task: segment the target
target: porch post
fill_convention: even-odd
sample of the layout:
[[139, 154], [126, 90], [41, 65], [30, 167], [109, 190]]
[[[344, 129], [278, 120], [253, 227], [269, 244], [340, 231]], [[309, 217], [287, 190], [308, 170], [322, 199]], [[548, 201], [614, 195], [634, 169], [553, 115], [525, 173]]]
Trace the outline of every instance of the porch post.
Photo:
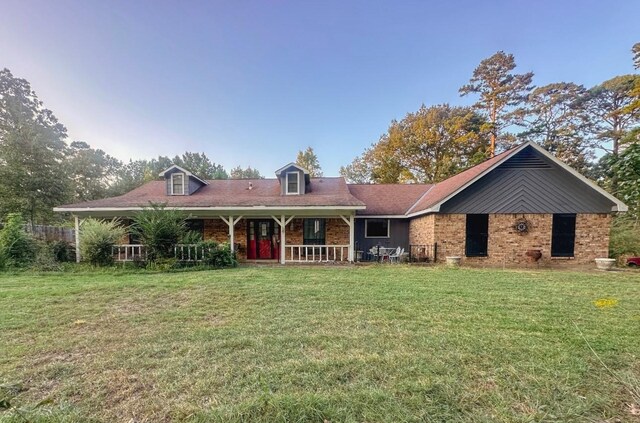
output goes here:
[[355, 260], [355, 232], [354, 215], [352, 214], [349, 218], [349, 238], [350, 242], [349, 253], [349, 260], [352, 264]]
[[285, 257], [286, 251], [285, 247], [286, 239], [286, 224], [285, 215], [281, 215], [281, 222], [282, 222], [280, 226], [281, 231], [280, 252], [280, 262], [281, 264], [285, 264]]
[[229, 216], [229, 220], [228, 224], [229, 228], [230, 248], [231, 252], [233, 253], [235, 249], [234, 236], [234, 220], [233, 215]]
[[76, 263], [80, 263], [81, 259], [80, 250], [80, 239], [79, 228], [80, 230], [79, 217], [76, 215], [74, 215], [75, 221], [75, 247]]

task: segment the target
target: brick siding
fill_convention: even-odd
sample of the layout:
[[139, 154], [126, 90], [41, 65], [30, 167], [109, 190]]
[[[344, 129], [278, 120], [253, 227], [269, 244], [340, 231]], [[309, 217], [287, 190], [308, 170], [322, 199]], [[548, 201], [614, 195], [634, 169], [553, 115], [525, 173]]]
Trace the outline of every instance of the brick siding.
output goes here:
[[[463, 256], [463, 263], [474, 265], [499, 266], [511, 266], [532, 265], [525, 251], [538, 248], [542, 253], [542, 257], [534, 266], [591, 265], [596, 257], [608, 257], [611, 216], [607, 214], [577, 214], [576, 221], [574, 258], [551, 258], [552, 214], [489, 214], [489, 225], [488, 252], [487, 257], [465, 257], [466, 214], [432, 214], [413, 219], [410, 223], [410, 244], [421, 244], [438, 243], [438, 260], [443, 261], [446, 256]], [[524, 234], [518, 233], [513, 226], [517, 220], [524, 218], [529, 222], [529, 231]]]

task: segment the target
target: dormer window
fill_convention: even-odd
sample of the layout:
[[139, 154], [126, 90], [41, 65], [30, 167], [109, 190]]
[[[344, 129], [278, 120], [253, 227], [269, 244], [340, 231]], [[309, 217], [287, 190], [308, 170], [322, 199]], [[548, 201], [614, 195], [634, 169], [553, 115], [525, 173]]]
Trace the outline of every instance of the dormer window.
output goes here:
[[171, 195], [184, 195], [185, 190], [184, 187], [184, 183], [185, 179], [183, 173], [175, 173], [171, 175]]
[[287, 172], [286, 175], [286, 195], [295, 195], [299, 194], [299, 184], [300, 172]]

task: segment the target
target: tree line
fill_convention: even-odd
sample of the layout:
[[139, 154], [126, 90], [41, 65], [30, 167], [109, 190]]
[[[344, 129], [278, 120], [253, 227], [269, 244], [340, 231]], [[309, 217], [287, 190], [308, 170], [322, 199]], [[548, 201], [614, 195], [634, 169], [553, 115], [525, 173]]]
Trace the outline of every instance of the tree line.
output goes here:
[[[596, 180], [637, 210], [640, 204], [640, 75], [636, 74], [616, 76], [591, 88], [571, 82], [559, 82], [537, 87], [533, 84], [534, 72], [517, 73], [514, 55], [500, 51], [479, 63], [468, 82], [459, 89], [460, 96], [471, 96], [476, 100], [472, 106], [454, 106], [449, 104], [423, 105], [415, 112], [408, 113], [402, 120], [392, 120], [387, 132], [348, 165], [341, 167], [340, 174], [353, 183], [436, 183], [524, 141], [534, 141], [577, 170]], [[634, 66], [640, 69], [640, 42], [632, 47]]]
[[[228, 171], [221, 165], [214, 162], [204, 153], [185, 152], [172, 158], [167, 156], [123, 162], [83, 141], [69, 141], [66, 128], [38, 98], [28, 81], [14, 76], [7, 68], [0, 71], [0, 181], [0, 218], [12, 213], [19, 213], [32, 223], [50, 223], [60, 218], [52, 213], [52, 208], [65, 203], [86, 201], [121, 195], [147, 182], [157, 179], [160, 172], [175, 164], [185, 168], [204, 179], [259, 179], [264, 178], [256, 168], [236, 166]], [[315, 154], [311, 148], [298, 153], [298, 161], [313, 168], [321, 173]]]

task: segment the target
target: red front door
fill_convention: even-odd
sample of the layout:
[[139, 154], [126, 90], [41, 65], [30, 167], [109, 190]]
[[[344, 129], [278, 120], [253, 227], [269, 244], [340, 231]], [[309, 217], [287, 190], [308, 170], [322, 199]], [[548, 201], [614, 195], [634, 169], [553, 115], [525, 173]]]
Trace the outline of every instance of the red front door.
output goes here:
[[275, 222], [272, 220], [249, 220], [247, 232], [248, 239], [247, 244], [247, 259], [278, 259], [278, 238], [274, 227]]

